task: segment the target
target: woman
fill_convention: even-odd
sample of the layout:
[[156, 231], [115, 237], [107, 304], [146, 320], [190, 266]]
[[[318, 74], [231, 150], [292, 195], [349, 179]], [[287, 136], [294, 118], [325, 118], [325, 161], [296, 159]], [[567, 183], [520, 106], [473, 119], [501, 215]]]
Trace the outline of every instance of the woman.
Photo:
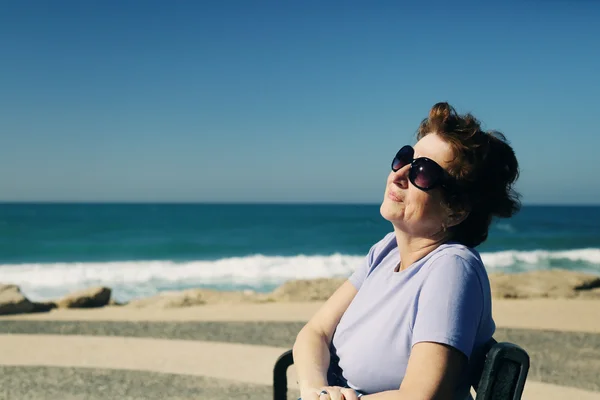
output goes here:
[[511, 217], [520, 207], [518, 196], [512, 187], [518, 176], [518, 164], [513, 150], [499, 132], [483, 132], [478, 121], [471, 114], [459, 115], [448, 103], [437, 103], [419, 126], [417, 145], [402, 147], [394, 158], [380, 209], [381, 215], [392, 224], [394, 230], [373, 246], [362, 264], [322, 307], [299, 333], [292, 349], [302, 400], [354, 400], [358, 397], [375, 400], [396, 399], [464, 399], [469, 393], [469, 377], [473, 362], [496, 330], [492, 317], [490, 285], [483, 263], [475, 247], [486, 240], [492, 216]]

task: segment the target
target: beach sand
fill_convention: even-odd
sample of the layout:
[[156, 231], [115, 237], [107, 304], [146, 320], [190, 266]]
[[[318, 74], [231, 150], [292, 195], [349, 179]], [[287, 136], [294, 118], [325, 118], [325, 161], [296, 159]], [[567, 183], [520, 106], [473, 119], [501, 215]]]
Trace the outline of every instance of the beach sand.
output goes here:
[[[107, 307], [96, 309], [61, 309], [45, 313], [2, 316], [0, 322], [0, 399], [152, 399], [156, 398], [191, 399], [272, 399], [272, 368], [277, 357], [291, 346], [298, 331], [319, 306], [321, 302], [293, 303], [282, 302], [259, 304], [221, 304], [169, 309], [139, 309], [124, 307]], [[516, 342], [529, 352], [532, 364], [524, 395], [524, 399], [600, 399], [600, 300], [546, 299], [508, 300], [494, 299], [494, 316], [498, 326], [496, 339]], [[289, 371], [290, 391], [289, 398], [296, 397], [294, 370], [292, 366]]]

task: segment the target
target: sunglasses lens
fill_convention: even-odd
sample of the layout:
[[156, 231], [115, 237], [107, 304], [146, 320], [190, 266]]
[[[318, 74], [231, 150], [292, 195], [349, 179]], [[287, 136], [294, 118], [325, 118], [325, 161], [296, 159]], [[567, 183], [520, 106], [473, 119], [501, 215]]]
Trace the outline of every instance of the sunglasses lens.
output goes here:
[[409, 180], [418, 188], [425, 191], [432, 189], [443, 180], [444, 170], [435, 162], [430, 159], [422, 157], [414, 159], [414, 149], [408, 145], [401, 148], [397, 153], [392, 163], [392, 170], [395, 172], [407, 165], [412, 163], [411, 167], [408, 173]]
[[411, 168], [409, 175], [409, 178], [414, 185], [422, 189], [427, 190], [433, 188], [437, 183], [441, 177], [441, 172], [434, 163], [426, 159], [417, 159]]
[[411, 146], [403, 146], [397, 153], [392, 163], [392, 170], [397, 171], [406, 165], [412, 162], [414, 151]]
[[407, 164], [401, 160], [397, 157], [395, 157], [392, 163], [392, 169], [393, 171], [397, 171]]

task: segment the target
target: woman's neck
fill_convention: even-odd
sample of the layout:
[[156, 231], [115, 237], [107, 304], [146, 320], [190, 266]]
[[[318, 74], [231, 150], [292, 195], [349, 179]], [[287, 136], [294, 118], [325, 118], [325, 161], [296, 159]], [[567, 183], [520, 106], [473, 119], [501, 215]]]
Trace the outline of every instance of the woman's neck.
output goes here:
[[400, 262], [395, 270], [401, 271], [407, 268], [430, 253], [442, 244], [447, 241], [447, 237], [429, 238], [423, 238], [410, 236], [401, 231], [395, 230], [398, 247], [400, 255]]

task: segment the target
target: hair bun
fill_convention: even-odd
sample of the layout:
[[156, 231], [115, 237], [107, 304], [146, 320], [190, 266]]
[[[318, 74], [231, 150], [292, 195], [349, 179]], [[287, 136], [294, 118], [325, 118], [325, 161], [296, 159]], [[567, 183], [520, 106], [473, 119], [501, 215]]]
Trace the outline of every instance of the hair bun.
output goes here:
[[431, 109], [429, 113], [429, 121], [435, 121], [444, 122], [448, 120], [448, 119], [452, 114], [456, 114], [455, 110], [446, 102], [439, 102], [434, 105]]
[[489, 139], [489, 145], [486, 157], [486, 164], [484, 168], [485, 176], [483, 180], [484, 193], [486, 193], [487, 201], [492, 206], [491, 210], [494, 215], [503, 218], [507, 218], [518, 212], [521, 206], [518, 193], [514, 189], [514, 184], [519, 176], [519, 168], [517, 159], [514, 151], [507, 141], [505, 136], [499, 132], [495, 131], [491, 131], [485, 133]]
[[445, 131], [451, 131], [457, 129], [458, 125], [460, 125], [460, 119], [455, 109], [450, 105], [446, 102], [439, 102], [434, 105], [431, 109], [429, 113], [428, 121], [431, 126], [436, 126], [438, 130]]
[[439, 102], [434, 105], [431, 109], [429, 114], [429, 118], [431, 119], [438, 118], [447, 119], [451, 114], [454, 110], [453, 109], [447, 102]]

